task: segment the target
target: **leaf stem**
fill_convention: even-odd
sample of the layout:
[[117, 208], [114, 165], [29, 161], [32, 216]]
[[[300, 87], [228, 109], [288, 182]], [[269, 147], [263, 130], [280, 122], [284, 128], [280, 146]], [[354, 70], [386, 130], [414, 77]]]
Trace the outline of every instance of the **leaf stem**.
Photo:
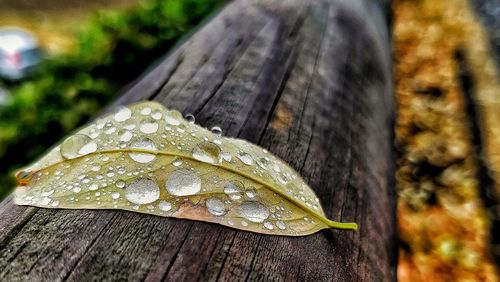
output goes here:
[[357, 231], [358, 227], [359, 226], [355, 223], [346, 223], [329, 220], [328, 219], [328, 223], [327, 223], [329, 227], [341, 229], [346, 229], [350, 230]]

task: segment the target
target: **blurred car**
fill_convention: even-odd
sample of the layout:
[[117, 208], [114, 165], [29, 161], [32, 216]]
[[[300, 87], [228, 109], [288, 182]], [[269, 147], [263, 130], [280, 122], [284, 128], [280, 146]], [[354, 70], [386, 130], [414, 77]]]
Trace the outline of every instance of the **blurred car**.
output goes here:
[[36, 68], [42, 60], [42, 53], [37, 40], [33, 35], [28, 32], [18, 28], [12, 27], [7, 27], [5, 28], [0, 28], [0, 78], [13, 81], [22, 79], [28, 76], [34, 72]]

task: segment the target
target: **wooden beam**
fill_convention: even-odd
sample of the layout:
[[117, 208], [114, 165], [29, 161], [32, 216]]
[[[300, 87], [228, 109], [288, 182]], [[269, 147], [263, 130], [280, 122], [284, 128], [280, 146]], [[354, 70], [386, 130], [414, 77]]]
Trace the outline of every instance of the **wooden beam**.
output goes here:
[[304, 281], [394, 281], [397, 259], [393, 142], [394, 104], [392, 76], [389, 1], [361, 0], [273, 0], [237, 0], [228, 6], [145, 75], [110, 107], [142, 100], [153, 99], [185, 113], [195, 114], [197, 123], [207, 127], [217, 125], [224, 129], [225, 135], [243, 138], [263, 146], [292, 165], [316, 191], [329, 218], [340, 221], [355, 221], [360, 225], [359, 231], [327, 230], [305, 237], [270, 236], [241, 231], [209, 223], [159, 217], [121, 211], [39, 209], [15, 206], [9, 198], [0, 205], [0, 280], [59, 281], [116, 280], [177, 281], [216, 280], [239, 281], [243, 280]]

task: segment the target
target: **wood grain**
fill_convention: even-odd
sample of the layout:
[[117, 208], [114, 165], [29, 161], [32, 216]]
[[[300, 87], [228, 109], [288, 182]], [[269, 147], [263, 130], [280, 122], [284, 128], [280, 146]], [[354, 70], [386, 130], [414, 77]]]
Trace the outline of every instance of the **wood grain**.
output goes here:
[[329, 218], [341, 221], [356, 221], [360, 227], [359, 232], [327, 230], [305, 237], [268, 236], [235, 230], [215, 224], [157, 217], [121, 211], [39, 209], [14, 206], [10, 198], [0, 204], [0, 281], [84, 281], [95, 280], [160, 281], [244, 281], [395, 281], [397, 254], [396, 235], [393, 138], [394, 106], [392, 79], [389, 1], [297, 0], [239, 0], [230, 4], [140, 79], [107, 109], [145, 99], [153, 99], [185, 113], [194, 113], [198, 124], [208, 127], [219, 125], [227, 136], [237, 136], [258, 144], [284, 159], [303, 175], [317, 193]]

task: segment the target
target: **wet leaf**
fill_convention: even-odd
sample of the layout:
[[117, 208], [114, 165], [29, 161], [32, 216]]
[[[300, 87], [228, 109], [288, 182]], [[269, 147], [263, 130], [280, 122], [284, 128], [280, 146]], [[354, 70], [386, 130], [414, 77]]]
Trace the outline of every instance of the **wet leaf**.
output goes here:
[[239, 229], [268, 234], [297, 236], [310, 234], [322, 229], [333, 227], [347, 229], [356, 229], [356, 223], [341, 223], [328, 220], [314, 192], [294, 170], [264, 149], [243, 140], [222, 137], [220, 128], [214, 128], [210, 131], [195, 124], [192, 119], [184, 120], [180, 112], [168, 110], [158, 103], [147, 102], [121, 108], [113, 114], [97, 121], [64, 140], [36, 163], [16, 174], [19, 185], [15, 193], [15, 202], [20, 205], [74, 209], [119, 209], [163, 216], [191, 219], [217, 223]]

